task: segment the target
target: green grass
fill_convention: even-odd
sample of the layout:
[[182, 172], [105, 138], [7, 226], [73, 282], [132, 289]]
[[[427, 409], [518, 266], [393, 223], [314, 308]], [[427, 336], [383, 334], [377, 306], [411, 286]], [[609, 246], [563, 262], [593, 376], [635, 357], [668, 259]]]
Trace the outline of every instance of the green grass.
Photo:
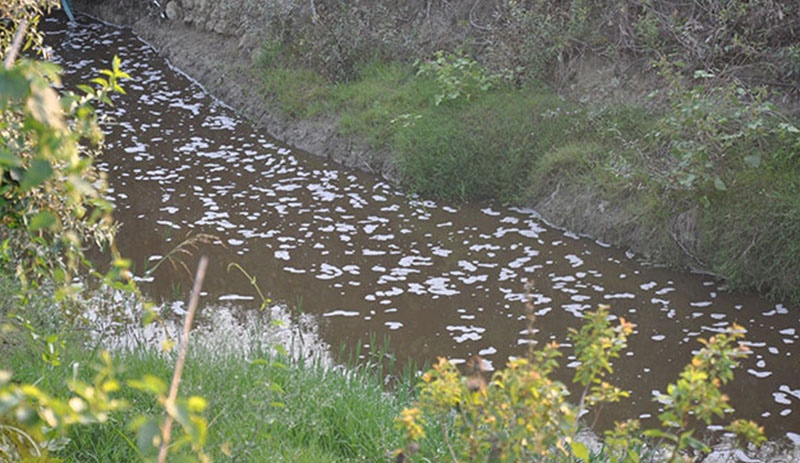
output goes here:
[[538, 160], [556, 141], [552, 133], [572, 131], [574, 120], [570, 117], [550, 117], [567, 103], [544, 90], [534, 88], [529, 90], [508, 89], [490, 92], [471, 99], [450, 101], [437, 106], [428, 104], [413, 125], [398, 128], [392, 140], [392, 147], [408, 188], [423, 195], [464, 201], [486, 199], [496, 199], [519, 204], [526, 190], [529, 174]]
[[736, 187], [724, 192], [713, 192], [709, 198], [715, 207], [704, 208], [702, 230], [707, 236], [707, 243], [715, 243], [704, 251], [710, 256], [715, 267], [728, 276], [734, 289], [754, 287], [778, 300], [797, 300], [797, 290], [800, 286], [800, 271], [797, 260], [800, 255], [800, 167], [794, 163], [776, 165], [763, 169], [742, 171], [736, 177]]
[[335, 94], [338, 104], [335, 109], [340, 113], [338, 127], [342, 134], [355, 134], [367, 140], [374, 148], [385, 148], [395, 132], [405, 124], [413, 121], [413, 116], [428, 106], [434, 96], [436, 88], [430, 81], [415, 78], [410, 67], [396, 63], [371, 62], [360, 73], [361, 78], [346, 85], [337, 86]]
[[[265, 353], [250, 360], [233, 354], [209, 360], [206, 353], [195, 352], [188, 360], [180, 388], [181, 396], [198, 395], [209, 400], [206, 415], [209, 422], [207, 451], [214, 461], [293, 462], [386, 461], [393, 450], [401, 446], [401, 434], [394, 427], [394, 420], [404, 404], [402, 397], [384, 392], [379, 372], [366, 367], [326, 368], [315, 362], [294, 363]], [[121, 396], [132, 405], [131, 411], [113, 417], [108, 425], [73, 426], [69, 436], [70, 444], [58, 455], [66, 461], [83, 462], [89, 461], [124, 462], [138, 461], [141, 456], [134, 443], [136, 438], [126, 424], [136, 415], [158, 416], [159, 408], [152, 398], [138, 392], [124, 389]], [[64, 379], [71, 377], [71, 365], [77, 360], [81, 365], [81, 375], [89, 379], [92, 372], [89, 366], [97, 360], [91, 352], [72, 350], [67, 357], [63, 368], [50, 368], [42, 372], [37, 358], [22, 354], [13, 356], [14, 374], [19, 381], [46, 383], [55, 394], [67, 395]], [[138, 350], [129, 354], [115, 355], [115, 364], [121, 367], [117, 378], [124, 381], [151, 374], [166, 380], [171, 378], [173, 362], [151, 351]]]
[[[402, 435], [393, 422], [403, 407], [410, 404], [413, 378], [410, 373], [396, 379], [391, 391], [384, 384], [387, 373], [379, 365], [328, 366], [319, 361], [305, 360], [295, 361], [274, 352], [255, 349], [246, 355], [240, 352], [221, 353], [210, 348], [190, 348], [180, 387], [180, 397], [201, 396], [209, 402], [204, 414], [208, 422], [208, 440], [205, 450], [214, 461], [263, 462], [366, 462], [389, 461], [393, 451], [402, 445]], [[39, 319], [29, 324], [39, 337], [35, 340], [26, 328], [11, 316], [14, 304], [10, 296], [2, 302], [3, 354], [0, 369], [11, 370], [15, 381], [34, 384], [56, 397], [71, 397], [66, 380], [75, 378], [91, 383], [100, 362], [99, 349], [87, 347], [85, 334], [65, 324], [42, 323]], [[130, 424], [138, 416], [161, 417], [163, 411], [152, 395], [124, 386], [115, 396], [130, 403], [129, 409], [112, 415], [108, 423], [70, 427], [68, 445], [55, 455], [67, 462], [131, 462], [153, 457], [141, 454]], [[117, 378], [122, 384], [152, 374], [168, 383], [172, 377], [175, 357], [142, 347], [131, 351], [112, 355]], [[57, 329], [59, 365], [46, 365], [40, 357], [48, 348], [43, 342], [45, 329]], [[40, 308], [38, 302], [34, 310], [23, 312], [36, 314]], [[59, 314], [51, 311], [49, 318], [60, 319]], [[0, 293], [10, 295], [12, 290], [5, 288]]]
[[265, 99], [269, 101], [278, 108], [283, 116], [295, 120], [314, 117], [325, 112], [330, 105], [332, 87], [320, 76], [314, 72], [306, 69], [296, 69], [281, 67], [274, 67], [260, 75], [262, 93]]
[[[261, 462], [366, 462], [395, 461], [394, 452], [405, 445], [403, 432], [395, 422], [403, 408], [420, 406], [416, 399], [423, 397], [422, 401], [439, 400], [412, 387], [413, 377], [409, 370], [398, 376], [391, 366], [381, 367], [391, 356], [377, 348], [366, 355], [368, 362], [357, 364], [352, 359], [361, 358], [359, 351], [353, 352], [343, 365], [333, 366], [314, 360], [292, 360], [270, 348], [266, 350], [257, 348], [227, 351], [199, 340], [190, 348], [180, 387], [180, 397], [201, 396], [208, 403], [203, 415], [208, 425], [208, 438], [203, 450], [214, 461]], [[12, 370], [14, 383], [33, 385], [61, 401], [73, 396], [66, 383], [75, 379], [91, 384], [102, 363], [99, 349], [86, 342], [92, 339], [75, 326], [64, 323], [59, 308], [43, 290], [21, 306], [13, 294], [17, 289], [7, 278], [0, 278], [0, 342], [4, 349], [0, 370]], [[140, 448], [145, 448], [131, 425], [140, 418], [162, 420], [163, 408], [151, 394], [129, 386], [130, 382], [151, 375], [166, 383], [172, 378], [175, 353], [165, 354], [143, 346], [113, 355], [114, 377], [124, 386], [110, 395], [130, 405], [123, 411], [112, 413], [106, 423], [71, 425], [64, 448], [51, 451], [49, 456], [67, 462], [121, 462], [154, 461], [154, 449], [143, 454]], [[450, 461], [455, 435], [452, 405], [447, 398], [442, 416], [435, 413], [427, 416], [428, 436], [419, 446], [418, 461]], [[53, 350], [42, 343], [47, 340], [53, 341], [59, 362], [44, 363], [40, 354]], [[577, 461], [554, 449], [541, 461]], [[188, 448], [172, 453], [169, 461], [193, 461]], [[602, 449], [593, 453], [590, 461], [603, 462], [612, 460]], [[14, 424], [24, 419], [5, 412], [2, 418]], [[172, 444], [183, 437], [177, 425], [173, 432]], [[428, 393], [442, 386], [427, 382]], [[468, 383], [460, 377], [454, 381], [465, 389]], [[635, 447], [633, 451], [645, 455], [651, 450]], [[371, 338], [370, 346], [379, 345]], [[411, 445], [404, 450], [414, 453]]]

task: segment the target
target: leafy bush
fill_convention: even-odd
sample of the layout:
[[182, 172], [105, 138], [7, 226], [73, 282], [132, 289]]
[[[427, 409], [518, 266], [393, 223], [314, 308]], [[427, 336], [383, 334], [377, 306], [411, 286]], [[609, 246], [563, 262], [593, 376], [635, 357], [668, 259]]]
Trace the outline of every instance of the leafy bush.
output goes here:
[[464, 55], [462, 51], [446, 54], [441, 50], [436, 52], [433, 59], [424, 61], [418, 61], [415, 65], [418, 69], [417, 75], [432, 78], [438, 84], [440, 91], [435, 97], [434, 104], [438, 106], [446, 101], [462, 98], [468, 100], [475, 96], [485, 92], [505, 81], [510, 81], [511, 76], [510, 72], [498, 73], [491, 73], [480, 65], [473, 59]]
[[93, 79], [94, 87], [80, 85], [81, 95], [69, 91], [61, 97], [53, 87], [60, 87], [60, 68], [44, 61], [15, 60], [23, 37], [30, 34], [33, 44], [39, 40], [36, 30], [28, 32], [28, 15], [37, 8], [25, 8], [20, 3], [18, 14], [1, 21], [3, 31], [10, 25], [15, 25], [16, 45], [1, 44], [6, 51], [4, 68], [0, 72], [0, 134], [2, 138], [0, 149], [0, 212], [4, 226], [0, 236], [2, 240], [0, 262], [13, 271], [24, 285], [36, 286], [45, 279], [51, 279], [67, 290], [72, 276], [81, 263], [83, 250], [87, 243], [110, 245], [114, 230], [111, 220], [111, 204], [104, 198], [105, 180], [91, 163], [102, 144], [102, 135], [93, 104], [110, 104], [110, 93], [123, 91], [117, 81], [128, 77], [120, 68], [119, 60], [115, 59], [110, 70], [103, 71], [104, 76]]
[[[606, 461], [627, 463], [653, 461], [657, 453], [666, 452], [669, 462], [675, 462], [686, 450], [711, 451], [707, 445], [693, 437], [690, 417], [710, 425], [712, 418], [721, 417], [732, 411], [727, 398], [718, 388], [732, 379], [732, 371], [748, 350], [739, 343], [744, 334], [743, 328], [735, 325], [725, 333], [701, 341], [704, 347], [697, 352], [676, 383], [668, 385], [666, 391], [658, 396], [665, 409], [659, 416], [662, 427], [641, 432], [637, 421], [623, 423], [607, 433], [607, 444], [601, 455], [592, 454], [588, 446], [577, 438], [584, 412], [605, 403], [615, 403], [627, 397], [627, 393], [608, 383], [604, 378], [613, 372], [612, 359], [618, 358], [635, 326], [621, 318], [616, 326], [612, 325], [608, 306], [601, 306], [596, 312], [585, 314], [585, 323], [579, 331], [571, 330], [570, 339], [578, 361], [573, 381], [585, 387], [577, 405], [567, 402], [568, 390], [564, 384], [550, 378], [558, 365], [557, 358], [563, 354], [555, 342], [531, 350], [527, 357], [511, 360], [506, 368], [496, 372], [486, 381], [478, 358], [473, 361], [470, 374], [463, 378], [454, 365], [443, 358], [421, 378], [419, 397], [413, 406], [405, 409], [397, 419], [398, 425], [406, 432], [407, 444], [398, 454], [398, 461], [436, 459], [436, 450], [426, 446], [425, 439], [434, 427], [441, 426], [446, 437], [446, 451], [451, 461], [510, 461], [589, 462], [601, 458]], [[752, 422], [736, 420], [727, 428], [758, 444], [764, 440], [761, 430]], [[642, 436], [670, 441], [670, 446], [660, 449], [643, 441]]]
[[[797, 158], [800, 153], [800, 130], [786, 118], [781, 117], [767, 100], [766, 88], [752, 89], [735, 84], [707, 87], [701, 84], [687, 89], [681, 83], [680, 78], [667, 69], [668, 64], [661, 62], [665, 69], [664, 74], [670, 83], [667, 93], [671, 108], [661, 120], [652, 135], [655, 141], [669, 151], [677, 161], [675, 183], [685, 188], [702, 188], [711, 184], [719, 190], [727, 189], [731, 174], [747, 168], [758, 168], [767, 163], [783, 163]], [[703, 71], [697, 71], [694, 78], [707, 81], [715, 78], [713, 74]]]
[[[58, 306], [81, 288], [73, 279], [79, 269], [100, 277], [102, 283], [119, 287], [128, 277], [126, 262], [116, 255], [113, 243], [115, 229], [111, 217], [112, 206], [105, 198], [105, 181], [91, 163], [101, 147], [102, 137], [95, 105], [111, 104], [110, 94], [123, 91], [118, 81], [130, 77], [120, 69], [120, 60], [115, 56], [109, 69], [91, 81], [95, 86], [79, 85], [80, 94], [66, 92], [61, 95], [54, 89], [60, 87], [60, 68], [48, 62], [18, 58], [24, 43], [41, 45], [41, 35], [34, 27], [40, 14], [51, 6], [52, 2], [15, 0], [0, 7], [0, 46], [4, 52], [0, 80], [0, 215], [3, 227], [1, 232], [0, 278], [15, 274], [17, 294], [13, 304], [3, 305], [1, 331], [4, 335], [21, 327], [39, 344], [43, 370], [58, 367], [65, 342], [58, 334], [36, 332], [38, 328], [23, 317], [33, 297], [52, 299], [50, 303]], [[206, 424], [201, 414], [205, 401], [201, 398], [177, 399], [177, 380], [167, 394], [166, 383], [151, 376], [123, 385], [115, 379], [110, 355], [102, 354], [102, 364], [91, 382], [79, 381], [77, 363], [70, 379], [65, 378], [69, 391], [68, 397], [55, 396], [35, 382], [17, 382], [6, 369], [0, 370], [0, 456], [3, 460], [54, 461], [48, 451], [63, 448], [63, 436], [73, 426], [109, 422], [112, 413], [125, 408], [126, 404], [113, 396], [124, 386], [152, 393], [166, 413], [162, 429], [160, 419], [133, 422], [144, 445], [161, 447], [160, 462], [165, 461], [172, 420], [179, 422], [186, 434], [174, 440], [173, 452], [183, 444], [190, 443], [201, 461], [206, 459], [202, 449]], [[84, 250], [89, 243], [111, 248], [115, 261], [108, 275], [103, 276], [85, 259]], [[179, 360], [175, 377], [179, 379], [182, 365]]]

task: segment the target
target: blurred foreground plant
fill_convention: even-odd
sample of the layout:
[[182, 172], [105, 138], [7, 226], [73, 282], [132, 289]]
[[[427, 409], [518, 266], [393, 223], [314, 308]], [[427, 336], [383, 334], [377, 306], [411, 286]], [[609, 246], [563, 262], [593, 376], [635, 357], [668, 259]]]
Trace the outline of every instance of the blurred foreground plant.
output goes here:
[[[17, 293], [10, 308], [4, 305], [0, 325], [0, 346], [13, 345], [4, 338], [20, 324], [33, 339], [41, 339], [42, 377], [30, 383], [16, 381], [11, 371], [0, 369], [0, 461], [61, 461], [50, 454], [64, 447], [68, 430], [77, 425], [108, 424], [112, 413], [127, 409], [127, 404], [113, 396], [125, 387], [153, 394], [167, 416], [163, 419], [136, 418], [131, 426], [138, 431], [139, 454], [144, 459], [152, 446], [161, 447], [158, 462], [163, 463], [168, 453], [174, 454], [187, 442], [200, 462], [209, 460], [202, 450], [207, 424], [201, 414], [206, 401], [198, 396], [179, 400], [177, 390], [191, 322], [189, 315], [182, 348], [169, 394], [159, 378], [149, 377], [122, 384], [113, 377], [115, 369], [109, 353], [99, 355], [102, 361], [91, 383], [79, 380], [79, 363], [73, 364], [72, 379], [65, 379], [70, 394], [62, 398], [46, 389], [54, 383], [42, 380], [60, 364], [59, 353], [64, 344], [58, 335], [37, 333], [38, 328], [26, 320], [25, 313], [34, 311], [32, 298], [46, 299], [48, 304], [59, 306], [83, 287], [75, 281], [81, 269], [105, 286], [138, 292], [128, 269], [128, 262], [117, 254], [113, 240], [116, 230], [111, 214], [113, 206], [106, 198], [106, 182], [92, 161], [102, 148], [103, 135], [95, 105], [112, 104], [111, 94], [124, 92], [118, 81], [128, 78], [118, 57], [89, 84], [77, 86], [81, 93], [56, 91], [61, 87], [61, 68], [46, 61], [19, 58], [21, 52], [31, 47], [43, 52], [42, 35], [35, 27], [40, 17], [54, 4], [52, 0], [4, 0], [0, 13], [0, 44], [3, 64], [0, 73], [0, 279], [15, 275]], [[89, 243], [110, 249], [113, 261], [107, 274], [101, 274], [84, 255]], [[185, 434], [171, 442], [170, 433], [173, 420], [181, 425]], [[202, 277], [199, 270], [189, 314], [193, 314]]]
[[[204, 450], [208, 424], [203, 415], [207, 402], [201, 396], [179, 397], [178, 391], [189, 342], [189, 336], [207, 263], [202, 257], [194, 283], [171, 386], [158, 377], [147, 374], [140, 378], [121, 382], [115, 378], [116, 369], [110, 353], [104, 351], [100, 354], [101, 364], [95, 367], [96, 374], [90, 383], [79, 380], [80, 363], [72, 363], [72, 378], [66, 380], [69, 392], [68, 398], [49, 393], [43, 385], [44, 376], [31, 383], [22, 383], [15, 381], [10, 371], [0, 369], [0, 461], [34, 461], [39, 463], [62, 461], [50, 454], [63, 449], [68, 442], [67, 433], [75, 426], [95, 424], [113, 426], [113, 413], [131, 410], [130, 404], [116, 397], [125, 390], [142, 392], [154, 399], [164, 416], [150, 414], [135, 416], [128, 421], [128, 428], [136, 434], [135, 442], [128, 440], [141, 460], [165, 463], [170, 455], [180, 455], [183, 461], [211, 462]], [[45, 366], [44, 375], [57, 365], [42, 356]], [[172, 427], [176, 421], [183, 432], [173, 438]], [[10, 328], [5, 322], [0, 327], [4, 333]], [[191, 446], [190, 457], [183, 449]]]
[[[15, 27], [13, 38], [3, 49], [3, 66], [0, 70], [0, 235], [0, 262], [7, 269], [14, 272], [23, 289], [36, 288], [45, 282], [55, 283], [62, 295], [74, 289], [71, 280], [85, 260], [83, 253], [89, 242], [99, 246], [113, 246], [114, 225], [111, 216], [113, 206], [105, 197], [106, 186], [104, 177], [92, 163], [102, 147], [103, 135], [95, 105], [111, 104], [111, 93], [124, 93], [119, 84], [120, 80], [130, 77], [120, 69], [120, 58], [114, 57], [110, 69], [100, 71], [102, 76], [91, 80], [94, 86], [79, 85], [80, 94], [70, 91], [60, 94], [56, 90], [61, 87], [61, 68], [45, 60], [18, 59], [21, 50], [32, 43], [41, 44], [41, 35], [34, 27], [47, 2], [24, 2], [15, 0], [0, 22], [7, 37], [9, 23]], [[120, 261], [113, 265], [116, 270], [124, 264]]]

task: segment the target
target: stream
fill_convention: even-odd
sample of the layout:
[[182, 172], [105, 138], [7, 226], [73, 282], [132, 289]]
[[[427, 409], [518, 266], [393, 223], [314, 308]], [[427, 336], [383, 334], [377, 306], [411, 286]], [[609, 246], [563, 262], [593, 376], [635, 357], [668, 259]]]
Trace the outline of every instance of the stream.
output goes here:
[[[385, 339], [390, 352], [401, 362], [431, 363], [440, 355], [461, 363], [477, 353], [495, 368], [502, 368], [509, 356], [524, 355], [530, 340], [555, 340], [569, 348], [566, 328], [579, 327], [581, 314], [603, 303], [637, 327], [624, 354], [614, 362], [613, 383], [632, 393], [623, 406], [610, 407], [602, 417], [609, 422], [632, 417], [654, 420], [659, 411], [652, 394], [674, 381], [703, 339], [738, 323], [746, 328], [752, 355], [741, 363], [733, 383], [725, 387], [737, 416], [762, 423], [770, 437], [800, 440], [800, 308], [768, 301], [756, 295], [727, 293], [724, 282], [710, 275], [676, 272], [645, 263], [630, 252], [550, 226], [533, 211], [493, 203], [445, 204], [410, 196], [381, 178], [342, 168], [285, 145], [248, 124], [128, 30], [83, 18], [77, 25], [47, 18], [47, 38], [69, 86], [92, 79], [118, 54], [132, 79], [122, 83], [128, 94], [114, 96], [115, 106], [102, 109], [111, 119], [105, 125], [108, 147], [96, 163], [107, 174], [120, 228], [119, 247], [141, 276], [165, 256], [180, 257], [190, 270], [202, 253], [211, 259], [202, 300], [205, 311], [224, 306], [256, 311], [261, 303], [258, 291], [291, 311], [312, 317], [320, 337], [329, 345], [353, 348]], [[186, 300], [191, 279], [183, 267], [165, 262], [141, 285], [152, 298]], [[192, 254], [173, 253], [183, 241], [205, 234], [214, 235], [214, 243], [185, 248]], [[536, 317], [534, 333], [529, 333], [525, 302], [530, 296]], [[531, 281], [534, 289], [526, 295], [525, 281]], [[561, 358], [569, 373], [570, 357]]]

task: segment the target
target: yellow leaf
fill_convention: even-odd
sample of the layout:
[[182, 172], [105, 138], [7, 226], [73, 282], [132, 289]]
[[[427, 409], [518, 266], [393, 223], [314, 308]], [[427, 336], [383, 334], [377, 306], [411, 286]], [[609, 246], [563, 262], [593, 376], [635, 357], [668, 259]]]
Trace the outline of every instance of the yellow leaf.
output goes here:
[[583, 461], [588, 462], [590, 457], [589, 451], [588, 447], [584, 444], [580, 442], [573, 442], [571, 446], [572, 452], [575, 457]]
[[166, 339], [162, 342], [162, 349], [164, 352], [168, 352], [172, 350], [176, 344], [174, 340]]

